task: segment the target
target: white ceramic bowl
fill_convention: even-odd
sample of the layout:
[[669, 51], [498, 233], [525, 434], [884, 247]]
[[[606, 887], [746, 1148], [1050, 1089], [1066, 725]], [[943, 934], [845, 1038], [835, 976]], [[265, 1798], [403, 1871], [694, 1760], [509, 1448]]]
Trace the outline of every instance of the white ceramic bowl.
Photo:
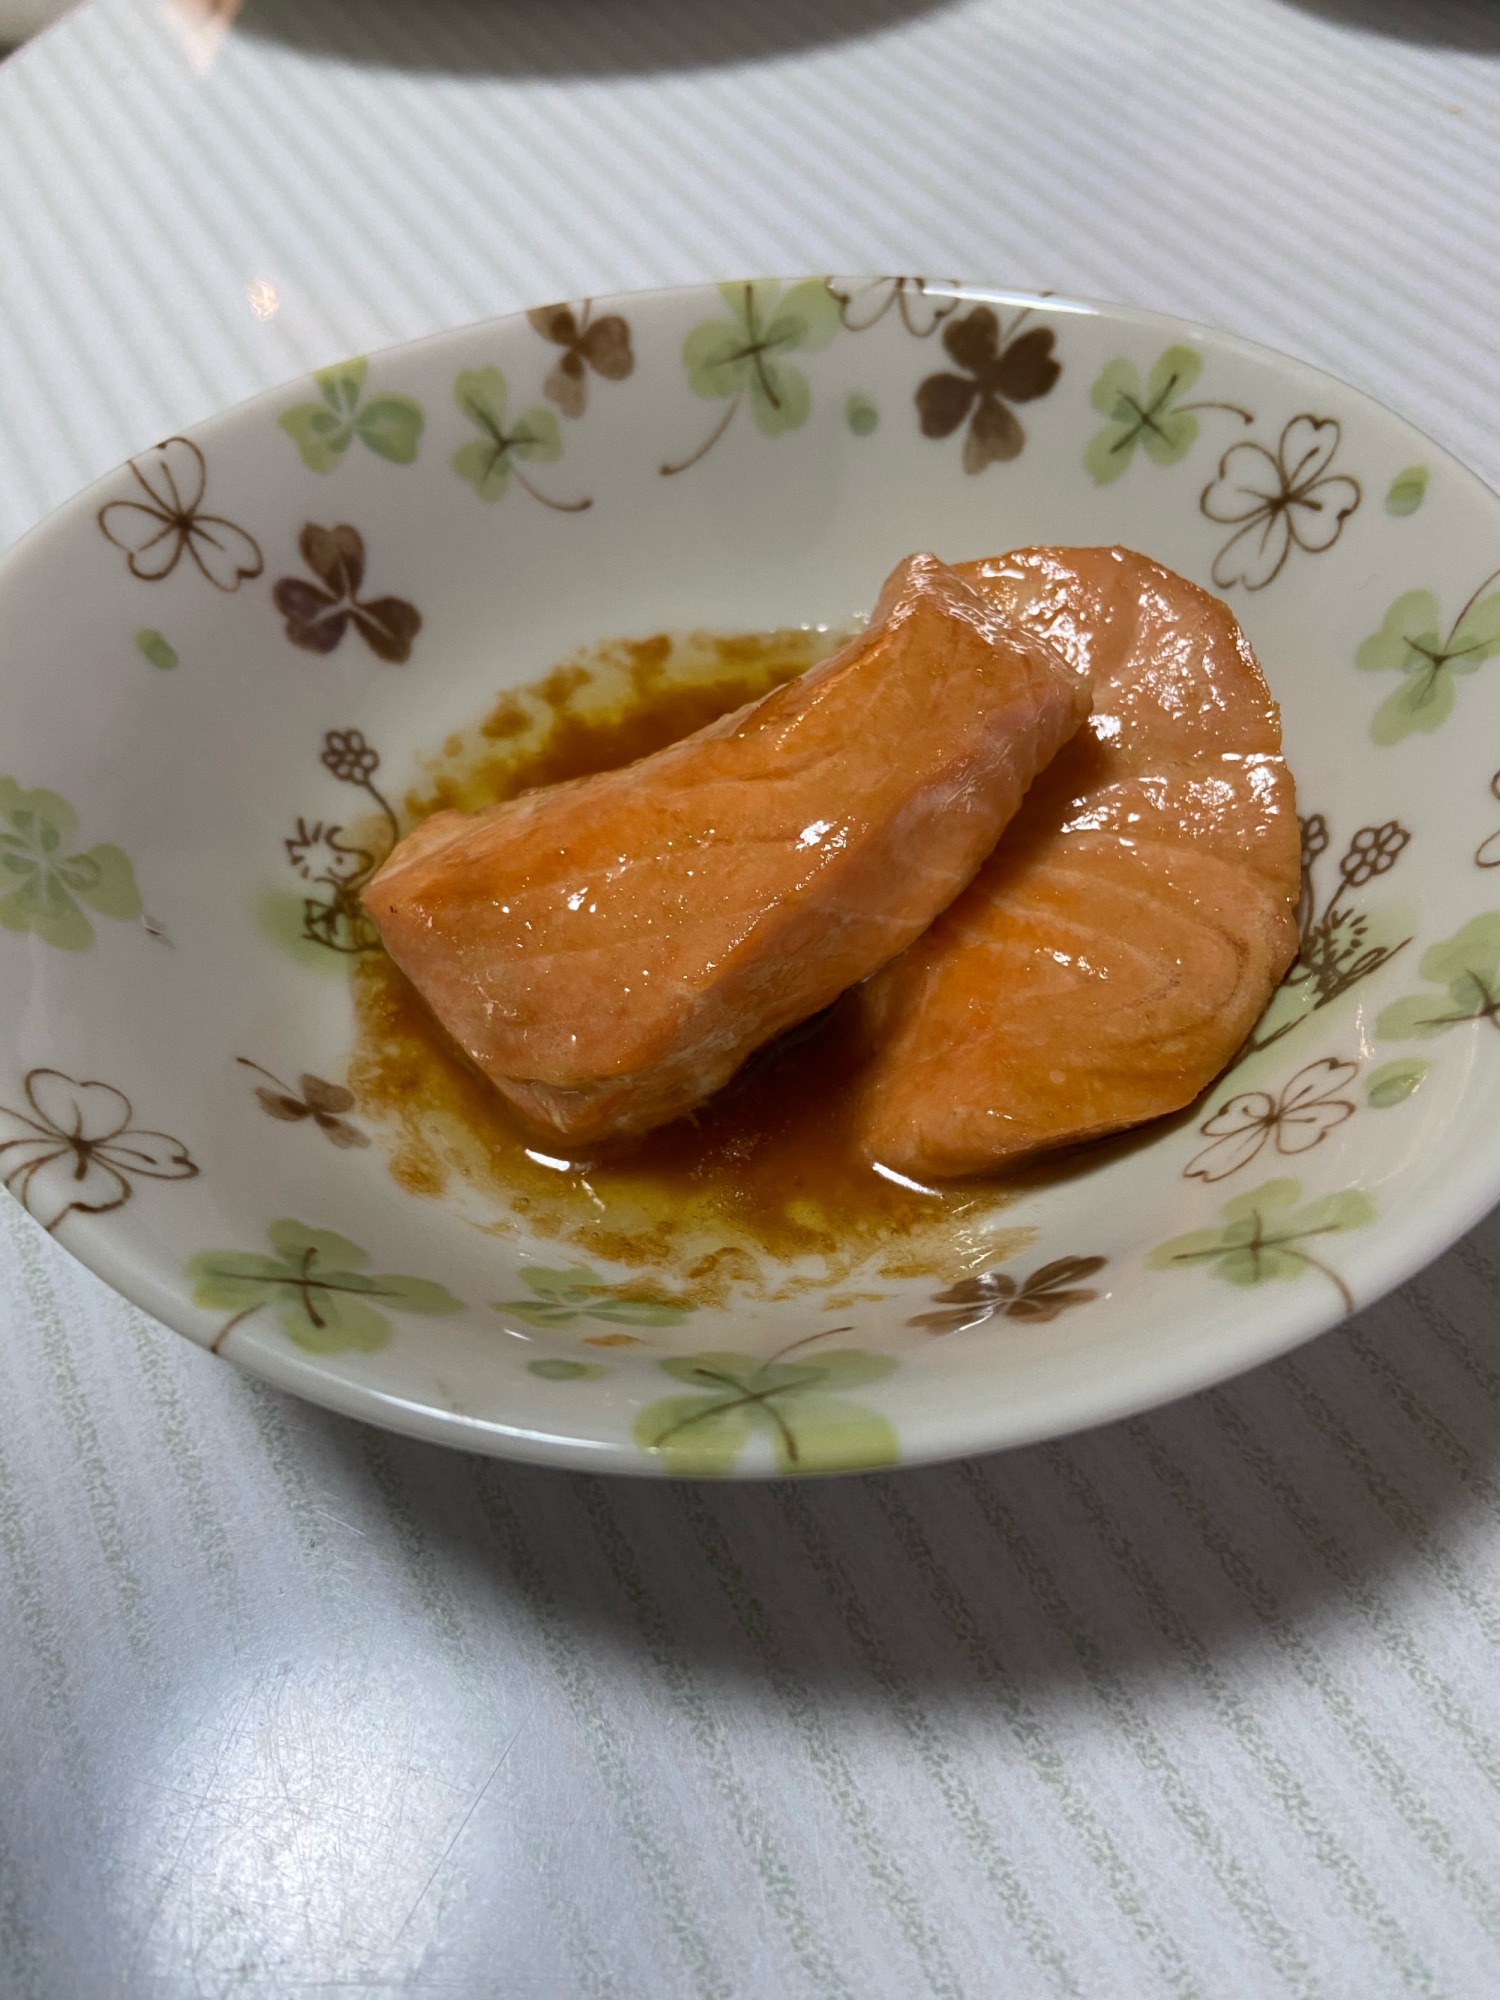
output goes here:
[[[1402, 1280], [1471, 1225], [1500, 1189], [1500, 796], [1500, 505], [1471, 475], [1395, 416], [1312, 369], [1208, 330], [1109, 307], [914, 280], [814, 280], [659, 292], [466, 328], [265, 395], [141, 456], [51, 518], [0, 565], [0, 870], [0, 1170], [32, 1214], [103, 1278], [187, 1335], [296, 1393], [381, 1423], [473, 1449], [613, 1470], [758, 1474], [919, 1461], [1034, 1439], [1152, 1405], [1281, 1353]], [[1247, 1059], [1193, 1113], [973, 1215], [946, 1273], [762, 1269], [718, 1292], [536, 1234], [467, 1182], [424, 1196], [396, 1183], [386, 1129], [341, 1093], [351, 1040], [349, 914], [334, 885], [361, 870], [358, 821], [404, 793], [421, 756], [572, 651], [609, 635], [843, 623], [866, 610], [892, 561], [917, 547], [960, 559], [1041, 542], [1128, 543], [1223, 594], [1250, 633], [1279, 701], [1308, 834], [1304, 953]]]

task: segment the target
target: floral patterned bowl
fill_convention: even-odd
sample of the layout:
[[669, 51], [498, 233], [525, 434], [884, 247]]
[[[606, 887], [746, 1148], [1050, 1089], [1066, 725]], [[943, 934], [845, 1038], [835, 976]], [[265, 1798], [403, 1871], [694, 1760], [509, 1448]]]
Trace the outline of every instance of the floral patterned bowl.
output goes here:
[[[1500, 503], [1425, 438], [1363, 396], [1279, 355], [1147, 314], [916, 279], [733, 283], [545, 310], [348, 362], [154, 447], [59, 512], [0, 564], [0, 663], [7, 716], [0, 795], [0, 1167], [11, 1194], [95, 1272], [182, 1332], [284, 1387], [373, 1421], [489, 1452], [627, 1471], [757, 1475], [918, 1461], [1036, 1438], [1152, 1405], [1275, 1355], [1377, 1296], [1446, 1246], [1500, 1193], [1500, 666]], [[558, 1241], [468, 1185], [437, 1195], [394, 1177], [388, 1136], [349, 1086], [352, 966], [371, 945], [356, 902], [423, 754], [574, 650], [611, 634], [841, 625], [864, 610], [896, 557], [929, 546], [955, 559], [1038, 541], [1128, 543], [1224, 594], [1245, 624], [1280, 702], [1305, 816], [1301, 954], [1239, 1064], [1194, 1110], [971, 1213], [947, 1268], [916, 1270], [876, 1251], [858, 1268], [747, 1269], [716, 1292]]]

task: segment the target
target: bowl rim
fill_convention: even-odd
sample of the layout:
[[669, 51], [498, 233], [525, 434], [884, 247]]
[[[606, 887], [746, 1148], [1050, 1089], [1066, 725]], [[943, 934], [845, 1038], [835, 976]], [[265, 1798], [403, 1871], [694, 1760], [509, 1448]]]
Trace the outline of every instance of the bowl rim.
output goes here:
[[[1269, 1363], [1354, 1316], [1322, 1304], [1317, 1293], [1256, 1291], [1236, 1330], [1217, 1329], [1212, 1352], [1186, 1361], [1179, 1347], [1136, 1358], [1127, 1374], [1092, 1376], [1053, 1389], [1044, 1414], [1010, 1416], [1003, 1402], [976, 1402], [974, 1415], [903, 1413], [898, 1471], [1072, 1435], [1160, 1408]], [[260, 1347], [223, 1356], [250, 1374], [326, 1409], [434, 1443], [515, 1461], [646, 1478], [672, 1476], [632, 1445], [450, 1411], [320, 1370], [318, 1357]], [[1474, 503], [1500, 510], [1500, 495], [1440, 441], [1362, 387], [1286, 351], [1183, 316], [1092, 297], [972, 281], [923, 279], [929, 295], [975, 302], [1029, 306], [1212, 345], [1219, 352], [1329, 386], [1384, 417], [1424, 445]], [[1500, 1200], [1500, 1133], [1454, 1156], [1414, 1213], [1382, 1218], [1383, 1227], [1357, 1243], [1344, 1270], [1360, 1313], [1433, 1262], [1479, 1222]], [[201, 1348], [207, 1344], [188, 1299], [131, 1258], [132, 1225], [117, 1218], [79, 1213], [60, 1247], [116, 1292]], [[128, 458], [69, 496], [0, 553], [0, 594], [52, 535], [66, 532], [118, 478]], [[307, 369], [183, 425], [181, 433], [206, 442], [281, 401], [314, 370]], [[367, 350], [370, 363], [433, 352], [526, 319], [527, 307]], [[667, 306], [745, 279], [712, 279], [590, 295], [596, 305]], [[793, 284], [817, 277], [848, 277], [857, 283], [878, 283], [891, 276], [803, 272], [749, 281]], [[776, 1478], [774, 1470], [753, 1465], [722, 1476], [731, 1480]], [[797, 1477], [841, 1478], [863, 1473], [814, 1472]]]

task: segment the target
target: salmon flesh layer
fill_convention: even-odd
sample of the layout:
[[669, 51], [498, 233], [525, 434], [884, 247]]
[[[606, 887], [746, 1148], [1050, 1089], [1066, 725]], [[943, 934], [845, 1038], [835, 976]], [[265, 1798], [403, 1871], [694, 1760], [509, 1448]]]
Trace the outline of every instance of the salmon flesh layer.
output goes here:
[[1219, 599], [1126, 549], [1037, 549], [959, 567], [1002, 613], [1053, 644], [1093, 680], [1093, 717], [1051, 766], [974, 882], [901, 957], [863, 987], [856, 1004], [874, 1052], [858, 1111], [864, 1157], [918, 1177], [958, 1176], [1135, 1124], [1186, 1106], [1236, 1054], [1296, 953], [1300, 847], [1292, 779], [1282, 759], [1279, 713], [1237, 622]]
[[475, 814], [437, 813], [400, 841], [363, 895], [390, 953], [458, 1043], [538, 1133], [577, 1142], [640, 1132], [692, 1108], [724, 1084], [754, 1048], [817, 1011], [907, 947], [970, 880], [1021, 803], [1028, 786], [1089, 714], [1087, 665], [1009, 621], [986, 582], [978, 589], [931, 555], [915, 555], [891, 573], [867, 631], [818, 667], [755, 703], [624, 769], [530, 793]]

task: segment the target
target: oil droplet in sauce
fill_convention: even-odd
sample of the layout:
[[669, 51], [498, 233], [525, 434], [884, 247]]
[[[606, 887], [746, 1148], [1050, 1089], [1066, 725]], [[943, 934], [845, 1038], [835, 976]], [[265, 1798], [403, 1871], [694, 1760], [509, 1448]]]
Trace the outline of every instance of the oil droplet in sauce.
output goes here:
[[[413, 1194], [441, 1196], [456, 1178], [494, 1200], [496, 1233], [526, 1232], [675, 1281], [698, 1304], [725, 1304], [730, 1292], [784, 1298], [863, 1276], [957, 1275], [1017, 1253], [1035, 1232], [996, 1227], [996, 1210], [1016, 1193], [1016, 1182], [970, 1181], [928, 1191], [870, 1169], [852, 1144], [852, 1084], [859, 1060], [839, 1005], [756, 1054], [727, 1088], [695, 1113], [617, 1149], [565, 1156], [525, 1131], [388, 957], [372, 951], [353, 965], [356, 1041], [348, 1078], [364, 1113], [386, 1139], [392, 1175]], [[405, 797], [404, 829], [445, 806], [472, 811], [543, 785], [619, 767], [669, 744], [788, 681], [833, 652], [849, 633], [795, 629], [752, 635], [669, 634], [587, 648], [531, 687], [508, 692], [475, 728], [449, 737]]]

